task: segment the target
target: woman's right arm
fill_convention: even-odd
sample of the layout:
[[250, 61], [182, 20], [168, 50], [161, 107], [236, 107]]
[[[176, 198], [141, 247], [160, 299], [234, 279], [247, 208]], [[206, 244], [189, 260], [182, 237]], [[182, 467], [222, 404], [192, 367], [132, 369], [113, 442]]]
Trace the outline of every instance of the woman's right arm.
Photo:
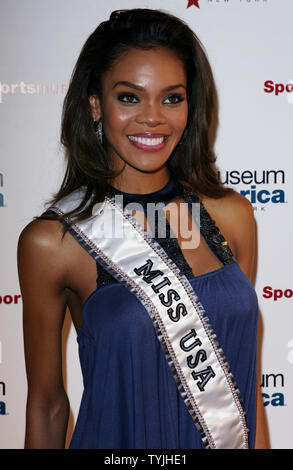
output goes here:
[[62, 226], [58, 221], [34, 220], [21, 233], [18, 243], [18, 272], [23, 304], [23, 323], [25, 358], [28, 388], [26, 419], [25, 449], [41, 449], [64, 448], [69, 412], [69, 405], [62, 378], [62, 327], [66, 309], [66, 270], [62, 248]]

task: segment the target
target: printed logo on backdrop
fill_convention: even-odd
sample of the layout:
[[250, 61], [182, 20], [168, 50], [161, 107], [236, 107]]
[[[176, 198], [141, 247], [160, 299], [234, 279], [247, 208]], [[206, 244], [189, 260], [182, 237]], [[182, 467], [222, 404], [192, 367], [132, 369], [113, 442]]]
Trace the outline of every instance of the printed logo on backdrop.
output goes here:
[[244, 5], [244, 4], [249, 5], [254, 5], [265, 4], [269, 2], [269, 0], [207, 0], [205, 1], [209, 4], [219, 4], [227, 6], [231, 5], [236, 3]]
[[0, 104], [4, 102], [6, 96], [26, 95], [27, 96], [39, 95], [43, 96], [48, 95], [63, 95], [67, 92], [68, 86], [67, 84], [59, 83], [39, 84], [41, 83], [26, 83], [22, 81], [18, 83], [4, 83], [0, 81]]
[[265, 406], [279, 407], [280, 406], [287, 406], [285, 402], [285, 398], [284, 389], [285, 384], [284, 375], [281, 373], [274, 374], [273, 372], [269, 374], [262, 374], [262, 379], [261, 384], [262, 390], [263, 388], [262, 394], [264, 405]]
[[[6, 396], [6, 384], [2, 379], [0, 376], [0, 416], [6, 415], [7, 414], [6, 409], [6, 402], [4, 401]], [[0, 366], [2, 363], [2, 343], [0, 340]]]
[[187, 8], [191, 7], [193, 5], [197, 7], [198, 8], [200, 8], [199, 4], [199, 0], [188, 0], [188, 3]]
[[289, 80], [287, 85], [292, 85], [292, 87], [291, 91], [287, 93], [287, 98], [289, 103], [292, 104], [293, 104], [293, 79]]
[[218, 174], [219, 179], [226, 185], [230, 187], [235, 186], [235, 190], [239, 192], [249, 200], [253, 206], [255, 211], [264, 211], [273, 205], [277, 205], [286, 203], [285, 191], [286, 185], [286, 175], [285, 171], [280, 169], [274, 170], [263, 170], [247, 169], [242, 171], [238, 170], [219, 171]]
[[[6, 391], [6, 386], [5, 382], [4, 382], [0, 380], [0, 416], [6, 415], [6, 405], [5, 401], [2, 401], [5, 399]], [[1, 347], [1, 342], [0, 344], [0, 349]]]
[[293, 81], [292, 79], [285, 83], [280, 82], [278, 83], [273, 82], [275, 81], [270, 80], [266, 80], [264, 83], [264, 92], [267, 94], [275, 97], [284, 96], [290, 104], [293, 104]]
[[292, 299], [293, 297], [293, 290], [290, 288], [281, 289], [279, 288], [274, 288], [271, 286], [265, 286], [263, 289], [263, 298], [273, 300], [274, 302], [282, 300], [285, 301], [288, 299]]
[[[5, 307], [10, 308], [7, 306], [19, 304], [20, 300], [22, 296], [19, 294], [4, 294], [0, 295], [0, 305], [3, 309]], [[0, 416], [7, 415], [7, 411], [6, 398], [6, 392], [7, 387], [5, 382], [1, 376], [0, 379]], [[0, 339], [0, 366], [3, 362], [3, 353], [2, 342]]]
[[[234, 5], [237, 1], [240, 4], [254, 5], [265, 4], [269, 2], [269, 0], [200, 0], [202, 2], [204, 2], [208, 4], [221, 4], [227, 6], [231, 5], [233, 3]], [[199, 3], [199, 0], [192, 0], [187, 0], [187, 8], [188, 8], [194, 5], [198, 8], [200, 8]]]
[[0, 173], [0, 208], [5, 206], [4, 199], [3, 189], [4, 183], [4, 177], [3, 173]]
[[0, 305], [2, 306], [6, 305], [19, 304], [20, 298], [21, 300], [21, 295], [19, 294], [4, 294], [0, 295]]
[[292, 364], [293, 364], [293, 339], [290, 339], [288, 342], [288, 351], [289, 349], [287, 357], [289, 363]]

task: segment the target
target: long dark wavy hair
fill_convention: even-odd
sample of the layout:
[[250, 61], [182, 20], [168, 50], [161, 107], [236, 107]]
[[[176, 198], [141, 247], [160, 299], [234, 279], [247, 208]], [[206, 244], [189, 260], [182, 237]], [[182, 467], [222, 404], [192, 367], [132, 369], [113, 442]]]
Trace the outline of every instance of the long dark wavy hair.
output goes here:
[[[187, 75], [188, 120], [182, 143], [175, 148], [167, 163], [170, 173], [178, 180], [190, 184], [194, 191], [213, 198], [218, 198], [230, 191], [219, 180], [215, 163], [216, 159], [210, 137], [210, 130], [217, 106], [215, 87], [212, 72], [202, 44], [193, 31], [182, 21], [176, 17], [161, 10], [144, 9], [114, 10], [108, 20], [101, 23], [85, 42], [73, 71], [63, 106], [61, 136], [61, 141], [66, 151], [67, 167], [61, 187], [48, 204], [53, 205], [78, 188], [84, 187], [83, 197], [78, 207], [66, 215], [76, 222], [86, 219], [91, 215], [94, 204], [103, 201], [109, 189], [109, 181], [120, 173], [115, 171], [104, 147], [100, 142], [95, 132], [89, 101], [90, 95], [96, 95], [101, 99], [102, 82], [103, 77], [120, 55], [132, 48], [147, 49], [162, 47], [170, 49], [183, 61]], [[44, 213], [41, 217], [49, 218]], [[52, 213], [50, 217], [57, 218]]]

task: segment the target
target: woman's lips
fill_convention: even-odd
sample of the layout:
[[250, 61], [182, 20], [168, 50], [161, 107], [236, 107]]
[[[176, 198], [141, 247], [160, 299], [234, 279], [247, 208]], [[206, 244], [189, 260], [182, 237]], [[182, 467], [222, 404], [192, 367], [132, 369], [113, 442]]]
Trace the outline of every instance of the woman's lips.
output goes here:
[[142, 150], [149, 151], [157, 151], [162, 149], [165, 145], [168, 137], [167, 135], [159, 134], [137, 134], [133, 135], [128, 135], [128, 138], [133, 145]]

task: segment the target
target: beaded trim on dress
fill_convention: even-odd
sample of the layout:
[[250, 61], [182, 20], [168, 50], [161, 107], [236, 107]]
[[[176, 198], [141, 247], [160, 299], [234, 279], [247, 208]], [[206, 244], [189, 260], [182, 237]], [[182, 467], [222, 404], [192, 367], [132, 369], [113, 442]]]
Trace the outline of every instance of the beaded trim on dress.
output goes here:
[[[197, 194], [171, 176], [170, 180], [163, 190], [168, 186], [173, 190], [175, 188], [178, 196], [182, 196], [190, 208], [192, 203], [200, 203], [200, 230], [207, 243], [210, 248], [217, 256], [223, 264], [230, 264], [236, 261], [236, 260], [228, 244], [208, 212], [205, 208]], [[177, 241], [176, 237], [170, 237], [170, 226], [166, 218], [166, 237], [154, 237], [171, 259], [178, 267], [181, 274], [185, 275], [187, 279], [194, 277], [192, 270], [187, 262]], [[103, 286], [112, 283], [118, 282], [97, 260], [97, 268], [98, 274], [97, 283], [97, 287]], [[156, 218], [155, 233], [158, 233], [157, 219]], [[122, 193], [113, 188], [112, 193]], [[141, 195], [138, 194], [137, 194], [137, 201], [138, 203]], [[145, 200], [147, 195], [142, 195]], [[158, 195], [161, 191], [157, 191]]]

